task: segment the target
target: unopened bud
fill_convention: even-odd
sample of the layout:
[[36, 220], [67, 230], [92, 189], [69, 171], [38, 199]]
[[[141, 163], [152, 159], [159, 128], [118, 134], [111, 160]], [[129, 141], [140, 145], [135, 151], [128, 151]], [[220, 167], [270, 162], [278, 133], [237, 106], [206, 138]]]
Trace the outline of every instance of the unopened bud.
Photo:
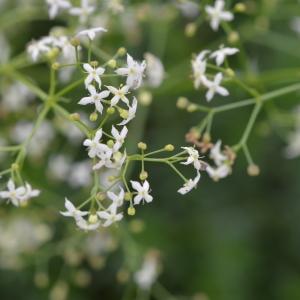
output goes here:
[[58, 70], [60, 68], [60, 64], [57, 62], [56, 62], [51, 65], [51, 66], [53, 70]]
[[127, 211], [128, 215], [133, 216], [135, 215], [136, 211], [134, 207], [130, 206]]
[[123, 109], [121, 109], [119, 110], [120, 116], [121, 118], [126, 119], [127, 119], [129, 114], [127, 110]]
[[92, 61], [91, 60], [90, 65], [95, 68], [98, 67], [99, 64], [98, 61]]
[[124, 198], [126, 201], [131, 201], [132, 199], [132, 193], [128, 192], [126, 192]]
[[98, 116], [97, 112], [94, 112], [90, 114], [89, 118], [91, 122], [93, 122], [97, 121], [98, 117]]
[[98, 218], [97, 214], [90, 214], [88, 220], [89, 223], [92, 224], [96, 224], [98, 222]]
[[187, 107], [187, 111], [191, 113], [197, 111], [197, 105], [192, 103], [193, 104], [189, 104]]
[[14, 162], [11, 166], [12, 171], [18, 171], [19, 169], [19, 164], [15, 163]]
[[196, 33], [197, 27], [196, 23], [188, 23], [185, 28], [185, 35], [188, 37], [193, 37], [195, 34]]
[[175, 147], [171, 144], [169, 144], [165, 146], [164, 149], [166, 151], [170, 152], [174, 151]]
[[211, 140], [211, 135], [207, 132], [205, 132], [203, 136], [203, 142], [205, 143], [209, 143]]
[[104, 201], [106, 198], [106, 194], [102, 192], [100, 192], [96, 194], [96, 200], [100, 201]]
[[237, 3], [234, 7], [234, 11], [238, 13], [242, 13], [246, 12], [247, 7], [246, 6], [244, 3]]
[[118, 56], [124, 56], [125, 55], [127, 51], [126, 48], [122, 47], [120, 48], [119, 48], [117, 52]]
[[189, 103], [188, 99], [185, 97], [179, 97], [177, 101], [177, 105], [176, 103], [177, 108], [182, 109], [186, 109]]
[[248, 175], [251, 176], [258, 176], [260, 174], [260, 170], [259, 166], [255, 165], [256, 164], [252, 164], [248, 166], [247, 171]]
[[107, 64], [109, 67], [114, 69], [115, 67], [116, 69], [117, 63], [115, 59], [110, 59], [112, 60], [109, 60]]
[[147, 144], [143, 143], [144, 142], [139, 142], [137, 146], [138, 146], [138, 148], [142, 150], [146, 150], [147, 148]]
[[107, 141], [107, 145], [109, 148], [113, 148], [114, 144], [114, 141], [110, 139], [110, 140]]
[[239, 36], [238, 32], [234, 31], [230, 32], [227, 39], [228, 39], [228, 43], [232, 44], [236, 44], [239, 40], [240, 37]]
[[152, 100], [152, 94], [150, 92], [146, 91], [142, 91], [141, 93], [140, 91], [138, 98], [141, 105], [145, 106], [149, 106], [151, 104]]
[[107, 114], [111, 115], [115, 113], [115, 108], [113, 107], [109, 107], [107, 110]]
[[140, 180], [144, 181], [145, 180], [148, 178], [148, 173], [146, 171], [142, 171], [139, 176]]
[[80, 42], [79, 38], [75, 37], [74, 37], [70, 40], [70, 44], [75, 47], [76, 47], [80, 46]]
[[230, 77], [234, 77], [235, 75], [234, 69], [233, 71], [231, 68], [227, 68], [225, 71], [226, 75]]
[[71, 121], [80, 121], [80, 115], [77, 113], [72, 113], [74, 114], [70, 114], [69, 117]]

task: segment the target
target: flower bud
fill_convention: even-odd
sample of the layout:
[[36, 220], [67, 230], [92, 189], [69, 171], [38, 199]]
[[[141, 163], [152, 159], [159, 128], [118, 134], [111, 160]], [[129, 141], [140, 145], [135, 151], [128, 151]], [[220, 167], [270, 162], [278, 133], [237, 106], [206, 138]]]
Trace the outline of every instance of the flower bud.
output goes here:
[[141, 91], [139, 94], [138, 98], [141, 105], [145, 106], [149, 106], [151, 104], [152, 100], [152, 94], [150, 92], [146, 91]]
[[185, 28], [185, 35], [188, 37], [193, 37], [195, 35], [197, 28], [197, 27], [196, 23], [192, 22], [193, 23], [188, 23]]
[[128, 192], [126, 192], [124, 198], [126, 201], [131, 201], [132, 199], [132, 193]]
[[197, 105], [192, 103], [193, 104], [189, 104], [187, 107], [187, 111], [191, 113], [197, 111]]
[[118, 49], [117, 54], [119, 56], [124, 56], [125, 55], [127, 51], [126, 48], [122, 47]]
[[116, 178], [116, 177], [112, 175], [113, 176], [109, 176], [108, 179], [109, 182], [114, 182]]
[[138, 148], [142, 150], [146, 150], [147, 148], [147, 144], [143, 143], [144, 142], [139, 142], [137, 146], [138, 146]]
[[179, 97], [177, 101], [177, 105], [176, 103], [177, 108], [182, 109], [186, 109], [189, 103], [188, 99], [185, 97]]
[[174, 151], [175, 147], [171, 144], [169, 144], [165, 146], [164, 149], [166, 151], [170, 152]]
[[142, 171], [139, 176], [140, 180], [144, 181], [145, 180], [148, 178], [148, 173], [146, 171]]
[[128, 215], [133, 216], [135, 215], [136, 211], [134, 207], [132, 206], [130, 206], [127, 211]]
[[95, 68], [98, 67], [99, 64], [98, 61], [92, 61], [91, 60], [90, 65]]
[[126, 119], [128, 118], [128, 114], [129, 114], [127, 110], [123, 109], [121, 109], [119, 110], [120, 116], [121, 118]]
[[114, 144], [114, 141], [110, 139], [110, 140], [107, 141], [107, 145], [109, 148], [113, 148]]
[[88, 220], [89, 223], [92, 224], [96, 224], [98, 222], [98, 218], [97, 214], [93, 213], [94, 214], [90, 214]]
[[234, 77], [235, 75], [234, 69], [233, 71], [231, 68], [227, 68], [225, 71], [226, 75], [230, 77]]
[[35, 285], [39, 288], [44, 288], [48, 286], [49, 282], [49, 278], [46, 272], [37, 272], [34, 277], [34, 281]]
[[100, 201], [104, 201], [106, 198], [106, 194], [102, 192], [100, 192], [96, 194], [96, 200]]
[[90, 114], [89, 118], [91, 122], [93, 122], [97, 121], [98, 117], [98, 116], [97, 112], [94, 112]]
[[245, 4], [243, 3], [237, 3], [234, 7], [234, 11], [238, 13], [242, 13], [246, 12], [247, 8]]
[[18, 171], [19, 169], [19, 164], [15, 163], [14, 162], [11, 166], [12, 171]]
[[247, 169], [247, 172], [249, 176], [258, 176], [260, 174], [260, 170], [259, 166], [258, 166], [254, 164], [250, 164]]
[[58, 70], [60, 68], [60, 64], [57, 62], [56, 62], [51, 65], [51, 66], [53, 70]]
[[72, 113], [74, 114], [70, 114], [69, 117], [71, 121], [80, 121], [80, 119], [81, 119], [79, 114], [77, 113]]
[[240, 39], [239, 36], [238, 32], [234, 31], [230, 32], [230, 33], [227, 38], [228, 42], [228, 43], [232, 44], [236, 44], [239, 40]]
[[74, 37], [70, 40], [70, 44], [75, 47], [76, 47], [80, 46], [80, 42], [79, 38], [75, 37]]
[[203, 142], [206, 143], [210, 143], [211, 141], [211, 135], [207, 132], [205, 132], [203, 136]]
[[50, 51], [48, 51], [46, 55], [48, 59], [52, 60], [56, 59], [59, 54], [60, 51], [59, 48], [55, 47], [56, 48], [52, 48]]
[[106, 112], [107, 112], [107, 114], [111, 115], [115, 113], [115, 108], [113, 107], [109, 107]]
[[114, 69], [115, 67], [116, 69], [117, 63], [115, 59], [110, 59], [112, 60], [109, 60], [107, 64], [109, 67]]

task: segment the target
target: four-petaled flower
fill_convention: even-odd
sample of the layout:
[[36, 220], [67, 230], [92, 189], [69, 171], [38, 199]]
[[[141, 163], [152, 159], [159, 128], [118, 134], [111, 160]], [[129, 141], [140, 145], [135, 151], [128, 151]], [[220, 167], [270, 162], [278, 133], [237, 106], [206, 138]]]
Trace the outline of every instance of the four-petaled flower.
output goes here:
[[240, 50], [236, 48], [225, 47], [221, 46], [219, 50], [214, 51], [210, 56], [211, 58], [215, 58], [217, 66], [219, 66], [223, 64], [227, 56], [230, 56], [236, 54]]
[[93, 28], [80, 31], [77, 35], [80, 36], [84, 35], [89, 36], [87, 37], [91, 40], [94, 40], [96, 36], [97, 33], [103, 32], [107, 32], [107, 29], [106, 29], [102, 27], [95, 27], [97, 28]]
[[121, 87], [118, 89], [112, 86], [107, 86], [108, 90], [114, 95], [112, 99], [111, 100], [111, 106], [114, 106], [118, 104], [119, 100], [123, 100], [122, 101], [129, 106], [129, 101], [127, 97], [126, 98], [126, 93], [127, 95], [129, 91], [129, 87], [127, 85], [123, 85], [125, 86]]
[[150, 194], [149, 196], [149, 191], [150, 187], [148, 182], [146, 179], [143, 184], [140, 183], [136, 181], [131, 181], [132, 187], [137, 191], [137, 195], [134, 198], [134, 204], [141, 204], [139, 203], [143, 200], [147, 202], [148, 203], [152, 202], [153, 198]]
[[205, 85], [208, 89], [208, 90], [206, 94], [206, 98], [208, 102], [212, 100], [212, 99], [216, 93], [221, 95], [224, 96], [228, 96], [229, 94], [228, 90], [220, 85], [223, 79], [223, 77], [222, 73], [217, 73], [213, 81], [208, 80], [205, 76], [203, 79], [204, 86]]
[[70, 8], [71, 6], [70, 2], [67, 0], [46, 0], [47, 3], [49, 7], [49, 15], [50, 19], [54, 19], [57, 15], [59, 12], [59, 10], [62, 10]]
[[76, 221], [80, 219], [80, 217], [82, 217], [88, 215], [88, 212], [86, 211], [81, 211], [74, 206], [71, 201], [69, 201], [66, 197], [65, 199], [65, 205], [66, 211], [63, 212], [59, 212], [64, 216], [69, 217], [73, 217]]
[[102, 225], [103, 227], [107, 227], [114, 223], [119, 221], [123, 218], [123, 214], [121, 213], [117, 213], [117, 206], [115, 205], [111, 205], [109, 209], [105, 211], [101, 211], [97, 212], [98, 216], [105, 221]]
[[197, 150], [191, 147], [182, 147], [182, 149], [186, 150], [189, 155], [189, 156], [186, 162], [182, 162], [182, 164], [186, 165], [193, 164], [193, 165], [196, 170], [200, 170], [202, 168], [202, 164], [200, 160], [198, 159], [200, 158], [199, 153]]
[[113, 147], [113, 151], [115, 152], [119, 150], [122, 146], [124, 142], [128, 132], [128, 130], [126, 126], [124, 126], [120, 132], [113, 126], [111, 131], [113, 138], [114, 136], [115, 142], [115, 143]]
[[201, 176], [199, 171], [198, 173], [197, 171], [197, 176], [193, 179], [189, 179], [185, 184], [184, 182], [184, 186], [178, 190], [178, 194], [179, 193], [183, 195], [187, 194], [189, 192], [194, 188], [196, 188]]
[[101, 84], [102, 84], [100, 76], [104, 74], [105, 70], [105, 69], [101, 67], [95, 68], [97, 67], [92, 67], [90, 64], [86, 63], [83, 66], [84, 70], [87, 71], [88, 75], [86, 79], [85, 80], [85, 85], [87, 89], [91, 83], [94, 81], [98, 83], [100, 90], [101, 88]]

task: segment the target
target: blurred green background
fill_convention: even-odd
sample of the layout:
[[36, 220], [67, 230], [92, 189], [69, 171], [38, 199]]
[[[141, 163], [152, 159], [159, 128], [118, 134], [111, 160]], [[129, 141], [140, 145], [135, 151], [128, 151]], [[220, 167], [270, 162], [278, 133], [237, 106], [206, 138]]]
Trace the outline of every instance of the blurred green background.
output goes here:
[[[143, 223], [143, 231], [130, 234], [136, 246], [129, 245], [125, 256], [121, 246], [108, 255], [105, 266], [99, 270], [92, 270], [84, 262], [82, 267], [91, 271], [91, 281], [88, 286], [79, 287], [70, 280], [74, 268], [70, 267], [62, 277], [69, 285], [69, 299], [123, 299], [125, 290], [129, 293], [128, 299], [136, 299], [134, 289], [130, 293], [130, 283], [119, 283], [116, 276], [120, 267], [137, 258], [148, 249], [154, 248], [160, 250], [162, 267], [159, 281], [176, 299], [223, 300], [267, 300], [300, 299], [300, 230], [299, 226], [300, 206], [300, 159], [288, 160], [283, 157], [285, 142], [281, 137], [286, 135], [291, 128], [282, 127], [277, 119], [282, 113], [288, 116], [300, 99], [300, 94], [292, 94], [267, 104], [260, 116], [250, 139], [249, 146], [256, 162], [261, 168], [261, 175], [252, 179], [246, 174], [247, 165], [243, 155], [239, 155], [231, 176], [217, 183], [212, 182], [204, 173], [197, 190], [183, 197], [175, 193], [182, 183], [168, 169], [160, 165], [148, 167], [154, 199], [153, 204], [140, 207], [135, 218]], [[175, 108], [178, 96], [185, 96], [195, 103], [205, 104], [204, 93], [193, 89], [190, 66], [191, 54], [195, 54], [204, 49], [216, 48], [222, 43], [226, 43], [226, 36], [222, 30], [214, 34], [206, 23], [199, 27], [194, 37], [186, 37], [184, 29], [188, 21], [172, 6], [172, 1], [131, 1], [132, 7], [150, 6], [139, 10], [141, 15], [136, 30], [129, 32], [120, 29], [120, 21], [116, 15], [112, 21], [113, 32], [101, 41], [102, 48], [111, 53], [121, 46], [125, 46], [132, 55], [141, 59], [144, 52], [149, 51], [162, 59], [168, 75], [160, 88], [153, 90], [152, 106], [140, 108], [138, 117], [131, 126], [132, 137], [147, 142], [151, 149], [156, 149], [170, 142], [179, 147], [184, 144], [184, 134], [204, 117], [199, 113], [188, 113]], [[243, 1], [253, 7], [250, 13], [236, 15], [232, 26], [238, 32], [249, 59], [251, 69], [247, 74], [240, 67], [238, 60], [232, 60], [232, 66], [248, 83], [263, 93], [300, 80], [300, 65], [299, 36], [290, 29], [290, 23], [293, 17], [300, 15], [299, 1], [262, 0], [258, 1]], [[45, 245], [28, 257], [24, 268], [17, 270], [0, 269], [0, 299], [48, 299], [49, 292], [62, 268], [62, 258], [55, 254], [51, 257], [52, 248]], [[41, 199], [19, 213], [26, 217], [34, 215], [55, 226], [52, 244], [55, 248], [62, 239], [75, 235], [83, 235], [70, 226], [67, 230], [64, 220], [56, 219], [57, 211], [62, 208], [64, 195], [76, 196], [77, 191], [73, 192], [63, 186], [49, 183], [43, 177], [46, 159], [42, 159], [40, 165], [34, 166], [27, 164], [26, 174], [32, 183], [45, 190], [57, 189], [55, 195], [45, 192]], [[0, 17], [1, 28], [11, 44], [13, 56], [20, 54], [30, 40], [47, 34], [53, 25], [64, 25], [64, 20], [48, 21], [46, 13], [10, 26], [5, 20], [16, 9], [20, 9], [20, 3], [2, 11]], [[214, 140], [221, 138], [225, 144], [234, 144], [241, 135], [252, 110], [246, 108], [218, 115], [214, 121], [212, 135]], [[43, 260], [50, 275], [50, 287], [38, 288], [33, 277], [40, 263], [32, 263], [40, 252], [45, 254], [47, 259]], [[215, 106], [248, 98], [246, 94], [234, 86], [229, 86], [231, 97], [215, 99], [211, 105]], [[40, 86], [47, 87], [47, 74], [43, 65], [23, 71], [40, 82]], [[117, 228], [112, 228], [113, 236], [122, 236], [123, 227], [132, 228], [131, 219], [126, 216], [126, 221]], [[5, 219], [15, 214], [14, 209], [2, 206], [1, 217]], [[1, 130], [11, 123], [6, 120], [1, 123]], [[63, 148], [66, 141], [61, 140], [56, 148]], [[174, 299], [162, 294], [161, 299]], [[132, 172], [135, 176], [139, 173], [137, 168]], [[73, 95], [78, 99], [78, 91]], [[134, 149], [134, 143], [128, 147]], [[232, 5], [237, 2], [227, 1]], [[125, 243], [121, 237], [120, 244]]]

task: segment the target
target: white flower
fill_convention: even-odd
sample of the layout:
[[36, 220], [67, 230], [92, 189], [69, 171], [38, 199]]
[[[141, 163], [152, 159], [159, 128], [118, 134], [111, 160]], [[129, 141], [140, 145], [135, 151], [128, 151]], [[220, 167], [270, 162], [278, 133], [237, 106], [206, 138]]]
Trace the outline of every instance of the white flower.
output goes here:
[[119, 221], [123, 218], [123, 214], [121, 213], [117, 213], [117, 206], [115, 205], [111, 205], [109, 209], [107, 211], [103, 211], [97, 212], [97, 213], [100, 218], [105, 220], [105, 221], [102, 225], [104, 226], [102, 227], [107, 227], [114, 223]]
[[131, 120], [135, 118], [137, 107], [137, 103], [138, 103], [136, 98], [134, 96], [132, 106], [129, 106], [129, 110], [127, 111], [126, 116], [122, 122], [117, 125], [119, 125], [123, 126], [130, 122]]
[[203, 80], [203, 84], [208, 88], [208, 92], [206, 94], [206, 98], [208, 102], [211, 101], [215, 94], [215, 93], [219, 94], [223, 96], [228, 96], [229, 94], [228, 90], [220, 85], [223, 79], [223, 77], [222, 73], [217, 73], [213, 81], [211, 81], [204, 77], [202, 80]]
[[95, 223], [90, 223], [84, 219], [80, 216], [76, 219], [76, 225], [81, 229], [85, 231], [93, 231], [99, 228], [100, 224], [100, 221], [99, 221]]
[[72, 202], [65, 198], [65, 205], [66, 211], [64, 212], [59, 212], [64, 216], [69, 217], [73, 217], [76, 221], [83, 216], [85, 216], [89, 213], [86, 211], [81, 211], [76, 208], [72, 203]]
[[201, 176], [199, 172], [197, 172], [197, 176], [193, 179], [189, 179], [184, 185], [183, 187], [178, 190], [178, 194], [179, 193], [183, 195], [187, 194], [189, 192], [194, 188], [196, 188]]
[[113, 152], [109, 147], [105, 148], [105, 146], [101, 151], [97, 153], [97, 158], [99, 158], [100, 159], [98, 163], [93, 166], [93, 170], [97, 170], [100, 169], [105, 166], [106, 167], [110, 168], [112, 166], [112, 162], [111, 160]]
[[71, 5], [69, 1], [67, 0], [46, 0], [47, 3], [49, 7], [49, 17], [52, 19], [54, 19], [57, 15], [59, 11], [60, 10], [67, 9], [71, 7]]
[[50, 47], [42, 40], [40, 41], [33, 41], [28, 45], [27, 50], [33, 61], [36, 62], [41, 55], [49, 51], [50, 49]]
[[214, 168], [210, 166], [207, 167], [206, 170], [209, 175], [214, 181], [218, 181], [218, 180], [226, 177], [230, 174], [231, 170], [230, 166], [226, 164], [224, 164], [219, 166], [215, 168]]
[[209, 15], [210, 21], [210, 25], [213, 30], [216, 31], [218, 30], [219, 26], [222, 21], [232, 21], [234, 17], [232, 13], [224, 10], [225, 3], [224, 0], [216, 0], [214, 6], [208, 6], [208, 4], [205, 8], [206, 13]]
[[108, 97], [110, 93], [109, 91], [103, 91], [98, 93], [96, 89], [93, 85], [89, 85], [88, 88], [90, 95], [89, 97], [83, 97], [78, 103], [78, 104], [83, 105], [91, 104], [95, 104], [95, 106], [98, 112], [100, 112], [102, 115], [103, 109], [102, 100]]
[[144, 56], [146, 61], [147, 66], [146, 70], [147, 82], [149, 86], [156, 88], [160, 86], [163, 81], [165, 76], [165, 72], [164, 67], [160, 59], [150, 53], [146, 53]]
[[89, 4], [89, 0], [81, 0], [81, 7], [72, 7], [69, 12], [70, 12], [70, 14], [75, 16], [79, 16], [80, 21], [81, 23], [85, 23], [87, 20], [90, 14], [91, 14], [94, 12], [95, 8], [94, 6], [90, 6]]
[[16, 188], [15, 183], [10, 179], [7, 184], [7, 191], [4, 191], [0, 192], [0, 197], [4, 199], [7, 199], [12, 202], [13, 205], [18, 206], [20, 205], [20, 201], [21, 197], [25, 195], [26, 191], [25, 187], [23, 186]]
[[102, 84], [100, 76], [104, 74], [105, 70], [104, 68], [100, 67], [96, 68], [91, 66], [90, 64], [86, 63], [83, 66], [83, 68], [87, 71], [88, 75], [86, 79], [85, 80], [85, 84], [86, 88], [94, 81], [96, 81], [98, 83], [100, 90], [101, 88], [101, 84]]
[[141, 201], [144, 200], [148, 203], [152, 202], [153, 198], [150, 194], [149, 196], [149, 191], [150, 187], [148, 182], [149, 181], [145, 180], [142, 186], [138, 181], [131, 181], [131, 184], [134, 190], [135, 189], [137, 191], [137, 195], [134, 198], [134, 204], [140, 204]]
[[214, 160], [214, 163], [218, 166], [222, 165], [227, 159], [227, 156], [222, 153], [221, 148], [222, 141], [220, 140], [218, 140], [216, 144], [214, 146], [210, 151], [210, 158]]
[[106, 147], [109, 148], [105, 145], [100, 143], [100, 139], [102, 138], [102, 129], [98, 129], [93, 139], [86, 139], [83, 143], [84, 146], [88, 147], [88, 154], [90, 158], [94, 158], [98, 155], [99, 151], [103, 151], [104, 147], [106, 150]]
[[225, 60], [226, 57], [229, 56], [236, 54], [238, 51], [239, 53], [239, 49], [235, 48], [225, 47], [221, 46], [220, 49], [214, 52], [210, 55], [210, 58], [215, 58], [217, 66], [219, 66], [223, 64]]
[[111, 206], [114, 205], [117, 207], [119, 207], [123, 205], [125, 193], [122, 187], [121, 186], [119, 187], [120, 191], [118, 195], [110, 191], [107, 192], [107, 196], [112, 200], [112, 202]]
[[121, 87], [118, 89], [112, 86], [107, 86], [107, 87], [112, 94], [114, 95], [112, 99], [111, 100], [111, 106], [114, 106], [118, 104], [119, 100], [121, 100], [129, 106], [129, 101], [127, 97], [126, 98], [126, 94], [128, 94], [129, 90], [129, 86], [125, 85], [122, 87]]
[[36, 189], [32, 189], [31, 185], [29, 183], [25, 183], [25, 191], [24, 195], [21, 195], [20, 198], [20, 204], [24, 204], [29, 200], [34, 197], [38, 197], [40, 195], [40, 191]]
[[193, 72], [194, 84], [195, 89], [198, 89], [203, 81], [203, 78], [205, 78], [206, 66], [207, 62], [206, 64], [205, 56], [210, 52], [207, 50], [203, 50], [205, 51], [200, 52], [194, 60], [192, 60], [192, 68]]
[[79, 36], [83, 35], [87, 35], [90, 40], [94, 40], [96, 36], [96, 33], [103, 32], [107, 32], [107, 29], [106, 29], [102, 27], [95, 27], [97, 28], [93, 28], [80, 31], [77, 35]]
[[123, 76], [127, 76], [127, 78], [126, 85], [133, 89], [135, 89], [139, 88], [142, 82], [143, 74], [145, 70], [146, 66], [146, 62], [144, 61], [140, 64], [136, 61], [134, 61], [132, 57], [128, 54], [127, 55], [127, 67], [117, 69], [116, 72], [119, 75]]
[[288, 145], [285, 150], [285, 156], [290, 159], [300, 156], [300, 127], [298, 128], [296, 128], [296, 130], [288, 135], [287, 139], [288, 141]]
[[195, 149], [191, 147], [182, 147], [182, 149], [186, 150], [189, 155], [189, 156], [186, 162], [182, 162], [182, 164], [186, 165], [193, 164], [195, 169], [198, 170], [200, 170], [202, 166], [201, 162], [199, 161], [200, 155], [199, 157], [199, 152]]
[[107, 161], [106, 166], [108, 168], [110, 168], [120, 170], [123, 165], [125, 161], [127, 156], [126, 151], [122, 154], [122, 153], [118, 151], [119, 152], [114, 152], [111, 158], [114, 160]]
[[114, 137], [116, 141], [113, 147], [113, 151], [115, 152], [119, 150], [122, 146], [124, 142], [128, 132], [128, 130], [126, 126], [124, 126], [120, 132], [113, 126], [111, 132], [113, 137]]

